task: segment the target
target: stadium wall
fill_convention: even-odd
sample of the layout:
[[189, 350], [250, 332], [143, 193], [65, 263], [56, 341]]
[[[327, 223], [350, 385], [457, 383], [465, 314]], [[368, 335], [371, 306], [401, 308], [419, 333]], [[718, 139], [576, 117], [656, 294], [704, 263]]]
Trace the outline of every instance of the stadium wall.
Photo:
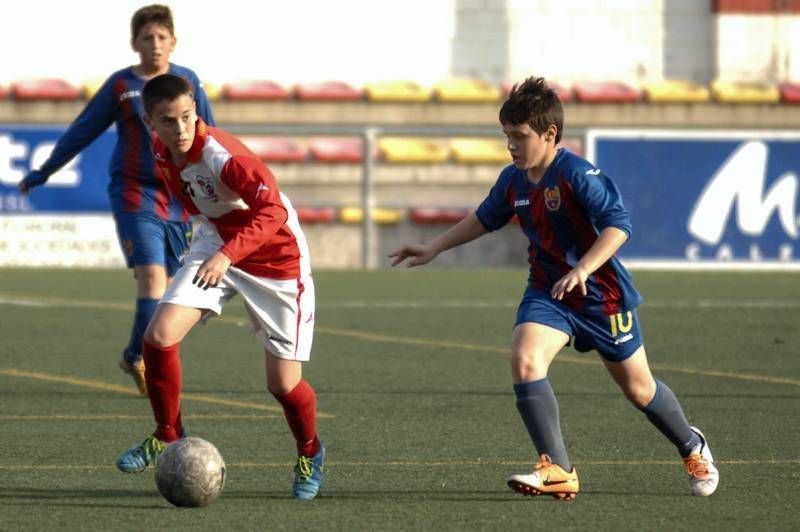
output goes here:
[[[428, 84], [453, 76], [472, 76], [498, 83], [538, 73], [563, 82], [617, 80], [635, 84], [666, 79], [686, 79], [705, 84], [714, 79], [750, 81], [800, 81], [800, 9], [797, 2], [682, 0], [410, 0], [399, 2], [359, 0], [227, 1], [223, 9], [209, 0], [172, 0], [179, 42], [173, 60], [193, 67], [205, 81], [217, 83], [243, 79], [270, 79], [286, 84], [333, 79], [360, 85], [372, 80], [409, 79]], [[7, 24], [0, 34], [0, 49], [13, 52], [4, 54], [0, 85], [27, 78], [57, 77], [78, 83], [105, 78], [110, 72], [138, 60], [129, 45], [128, 24], [132, 12], [146, 2], [129, 0], [75, 0], [71, 2], [31, 0], [4, 6], [6, 20], [36, 21], [37, 45], [30, 45], [30, 24]]]

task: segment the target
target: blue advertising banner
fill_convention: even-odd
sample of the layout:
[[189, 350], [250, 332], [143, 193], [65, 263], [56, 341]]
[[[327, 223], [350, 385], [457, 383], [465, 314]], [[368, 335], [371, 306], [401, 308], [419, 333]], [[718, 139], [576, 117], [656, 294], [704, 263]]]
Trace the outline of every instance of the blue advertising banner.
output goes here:
[[590, 130], [587, 134], [587, 158], [619, 184], [633, 223], [633, 236], [619, 252], [623, 260], [668, 264], [735, 264], [754, 266], [768, 264], [798, 265], [800, 228], [797, 206], [800, 165], [800, 132], [759, 132], [632, 130]]
[[78, 213], [96, 212], [111, 213], [107, 190], [109, 181], [108, 162], [115, 143], [116, 135], [112, 129], [103, 134], [58, 172], [52, 176], [45, 185], [35, 188], [29, 196], [18, 194], [17, 185], [29, 170], [38, 168], [50, 154], [56, 142], [66, 130], [66, 126], [26, 126], [0, 125], [0, 214], [27, 214], [61, 212]]

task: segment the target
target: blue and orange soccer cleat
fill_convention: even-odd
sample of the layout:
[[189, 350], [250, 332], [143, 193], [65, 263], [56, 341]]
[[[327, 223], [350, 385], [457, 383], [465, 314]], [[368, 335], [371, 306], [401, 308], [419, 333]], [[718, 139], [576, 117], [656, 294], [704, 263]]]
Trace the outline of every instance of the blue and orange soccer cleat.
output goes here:
[[293, 497], [300, 500], [312, 500], [317, 496], [322, 486], [324, 479], [324, 473], [325, 447], [321, 443], [319, 452], [312, 457], [299, 456], [294, 471], [295, 474], [293, 484]]
[[572, 471], [566, 472], [561, 466], [552, 463], [548, 455], [542, 454], [532, 473], [513, 475], [507, 481], [508, 486], [513, 490], [526, 496], [550, 495], [556, 499], [565, 500], [575, 499], [579, 490], [579, 482], [576, 470], [573, 465]]
[[120, 455], [116, 462], [117, 468], [121, 471], [127, 473], [135, 473], [144, 471], [149, 466], [156, 464], [158, 456], [165, 451], [167, 445], [154, 436], [148, 436], [141, 444], [133, 446]]
[[124, 355], [119, 362], [119, 366], [122, 371], [132, 377], [141, 395], [146, 396], [147, 394], [147, 390], [145, 376], [145, 366], [143, 360], [140, 359], [135, 362], [131, 362], [127, 361]]
[[713, 462], [713, 458], [704, 435], [700, 430], [695, 427], [690, 428], [700, 437], [701, 442], [688, 457], [683, 458], [683, 462], [690, 479], [690, 483], [693, 494], [697, 496], [710, 496], [717, 488], [719, 480], [719, 473]]

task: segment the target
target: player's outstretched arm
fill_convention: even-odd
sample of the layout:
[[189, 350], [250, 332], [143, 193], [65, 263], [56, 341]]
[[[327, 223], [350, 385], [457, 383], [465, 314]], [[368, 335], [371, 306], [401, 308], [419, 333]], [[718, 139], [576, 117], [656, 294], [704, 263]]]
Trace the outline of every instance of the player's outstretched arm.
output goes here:
[[408, 258], [412, 258], [407, 264], [407, 268], [427, 264], [442, 252], [480, 237], [488, 232], [473, 212], [468, 215], [429, 244], [421, 245], [406, 245], [388, 255], [392, 260], [392, 266], [399, 264]]

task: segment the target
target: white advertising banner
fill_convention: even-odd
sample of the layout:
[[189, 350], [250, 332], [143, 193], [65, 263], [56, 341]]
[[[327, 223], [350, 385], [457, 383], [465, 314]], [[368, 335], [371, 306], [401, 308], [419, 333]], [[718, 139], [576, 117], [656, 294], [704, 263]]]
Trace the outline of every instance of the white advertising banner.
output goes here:
[[119, 246], [114, 221], [112, 215], [85, 215], [64, 214], [60, 215], [0, 215], [0, 267], [125, 267], [124, 258]]

